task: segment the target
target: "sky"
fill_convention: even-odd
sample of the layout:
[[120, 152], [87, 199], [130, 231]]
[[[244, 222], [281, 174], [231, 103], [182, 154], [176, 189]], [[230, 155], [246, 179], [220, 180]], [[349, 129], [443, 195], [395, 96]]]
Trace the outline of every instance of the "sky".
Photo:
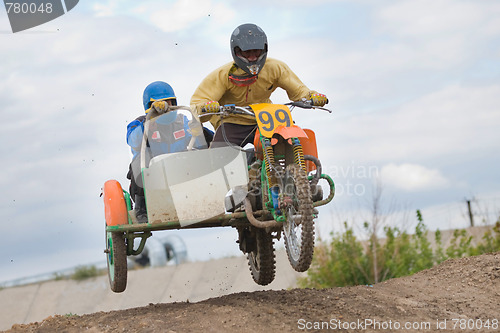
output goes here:
[[[105, 180], [116, 179], [127, 189], [126, 173], [131, 156], [125, 141], [126, 125], [142, 113], [142, 93], [148, 83], [159, 80], [169, 82], [176, 92], [179, 104], [187, 105], [196, 87], [208, 73], [231, 60], [229, 37], [234, 28], [243, 23], [256, 23], [267, 33], [269, 44], [269, 57], [284, 60], [308, 87], [327, 95], [331, 112], [295, 109], [292, 115], [299, 126], [315, 129], [320, 157], [325, 172], [333, 177], [337, 187], [336, 197], [330, 205], [321, 207], [317, 225], [319, 236], [341, 231], [343, 222], [360, 223], [370, 219], [374, 193], [382, 189], [381, 214], [388, 215], [387, 223], [415, 224], [415, 210], [419, 208], [429, 229], [446, 229], [468, 226], [465, 199], [472, 200], [476, 221], [492, 222], [500, 215], [500, 111], [500, 2], [493, 0], [462, 0], [380, 1], [358, 0], [265, 1], [179, 0], [175, 1], [83, 0], [67, 14], [43, 25], [13, 35], [5, 10], [0, 9], [0, 107], [2, 118], [0, 187], [4, 192], [0, 199], [3, 238], [0, 244], [0, 282], [62, 269], [104, 261], [104, 208], [100, 193]], [[228, 227], [196, 230], [168, 231], [184, 239], [190, 260], [200, 260], [240, 254], [236, 242], [236, 230]], [[273, 102], [284, 103], [289, 100], [282, 90], [272, 96]]]

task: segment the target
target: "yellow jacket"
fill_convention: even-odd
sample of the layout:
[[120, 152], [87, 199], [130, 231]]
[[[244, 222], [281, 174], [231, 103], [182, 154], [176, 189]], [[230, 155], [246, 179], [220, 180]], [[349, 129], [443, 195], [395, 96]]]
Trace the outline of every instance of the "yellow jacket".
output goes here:
[[[315, 92], [306, 87], [291, 69], [284, 62], [274, 59], [268, 58], [265, 63], [258, 76], [256, 82], [248, 86], [238, 86], [232, 83], [229, 79], [229, 72], [233, 65], [233, 62], [226, 64], [209, 74], [200, 84], [195, 91], [190, 102], [191, 106], [199, 114], [201, 114], [201, 108], [206, 102], [213, 101], [218, 101], [220, 105], [233, 104], [240, 106], [247, 106], [251, 104], [262, 103], [271, 103], [270, 97], [272, 93], [279, 87], [285, 90], [290, 100], [297, 101], [303, 98], [309, 98], [310, 94]], [[232, 115], [224, 118], [224, 122], [246, 125], [256, 124], [255, 118], [244, 115]], [[201, 121], [206, 121], [210, 120], [215, 129], [220, 125], [220, 116], [202, 117]], [[238, 68], [233, 74], [238, 75], [245, 75], [244, 71]]]

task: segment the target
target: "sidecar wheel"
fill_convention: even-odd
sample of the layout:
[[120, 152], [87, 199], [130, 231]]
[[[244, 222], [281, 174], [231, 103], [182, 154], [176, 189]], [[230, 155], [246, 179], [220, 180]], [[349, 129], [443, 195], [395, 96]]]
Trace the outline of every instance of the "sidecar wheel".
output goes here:
[[122, 232], [112, 232], [106, 231], [106, 249], [108, 274], [111, 291], [118, 293], [122, 292], [126, 289], [127, 279], [127, 260], [126, 247], [125, 234]]
[[300, 167], [295, 164], [291, 164], [286, 167], [283, 184], [284, 188], [281, 189], [284, 196], [288, 197], [288, 204], [285, 209], [285, 213], [286, 219], [283, 225], [284, 238], [287, 255], [291, 266], [298, 272], [304, 272], [309, 268], [312, 261], [314, 249], [314, 236], [313, 203], [311, 197], [310, 187], [305, 173]]
[[275, 277], [275, 271], [276, 265], [274, 247], [272, 235], [264, 230], [266, 229], [254, 228], [256, 245], [253, 251], [249, 252], [247, 256], [250, 269], [253, 280], [260, 285], [267, 285], [273, 281]]

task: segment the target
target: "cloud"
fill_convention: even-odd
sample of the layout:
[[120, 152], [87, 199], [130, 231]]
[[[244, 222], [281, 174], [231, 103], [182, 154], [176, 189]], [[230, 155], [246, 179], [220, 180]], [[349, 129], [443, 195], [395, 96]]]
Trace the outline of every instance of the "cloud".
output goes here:
[[376, 36], [389, 36], [391, 44], [395, 42], [411, 53], [401, 54], [417, 68], [439, 69], [457, 65], [472, 60], [474, 56], [487, 51], [492, 47], [484, 42], [489, 38], [498, 36], [500, 32], [500, 25], [497, 18], [500, 13], [500, 2], [485, 2], [480, 6], [473, 2], [469, 1], [439, 0], [425, 0], [421, 1], [399, 1], [387, 6], [381, 6], [376, 9], [374, 15]]
[[326, 132], [318, 130], [319, 139], [334, 143], [337, 156], [342, 156], [349, 160], [359, 160], [360, 154], [365, 160], [382, 162], [397, 161], [432, 160], [436, 163], [444, 163], [452, 157], [461, 158], [474, 155], [479, 152], [492, 152], [497, 150], [500, 139], [498, 128], [500, 121], [500, 114], [497, 107], [500, 94], [500, 85], [450, 85], [441, 90], [424, 95], [396, 106], [379, 107], [371, 112], [350, 115], [345, 112], [335, 110], [329, 122], [330, 130]]
[[222, 21], [222, 23], [235, 15], [233, 11], [223, 3], [203, 0], [179, 0], [169, 6], [161, 8], [153, 12], [151, 16], [151, 22], [161, 29], [166, 32], [177, 31], [183, 30], [187, 28], [203, 18], [207, 18], [210, 16], [213, 20]]
[[[491, 187], [498, 183], [493, 170], [498, 149], [500, 116], [497, 110], [500, 87], [498, 83], [499, 27], [497, 6], [493, 2], [439, 1], [432, 7], [430, 2], [385, 2], [359, 1], [347, 8], [346, 1], [316, 1], [319, 7], [297, 1], [248, 5], [242, 2], [210, 0], [152, 1], [113, 0], [82, 3], [70, 14], [46, 24], [43, 29], [54, 33], [1, 34], [0, 105], [4, 121], [0, 151], [3, 166], [0, 183], [7, 192], [0, 203], [9, 227], [10, 243], [1, 247], [2, 252], [19, 253], [17, 245], [36, 255], [40, 266], [44, 266], [59, 236], [82, 248], [82, 255], [66, 265], [78, 264], [89, 259], [88, 252], [102, 259], [103, 209], [99, 191], [105, 180], [115, 178], [128, 188], [125, 177], [130, 157], [125, 141], [125, 125], [143, 112], [141, 98], [144, 87], [152, 81], [164, 80], [172, 84], [181, 104], [187, 104], [193, 91], [206, 74], [230, 60], [229, 35], [238, 24], [252, 21], [264, 27], [270, 39], [270, 56], [284, 60], [309, 87], [327, 94], [333, 114], [309, 110], [293, 110], [297, 124], [316, 131], [321, 161], [327, 171], [333, 167], [368, 166], [389, 171], [392, 187], [412, 193], [434, 188], [451, 189], [456, 179], [447, 172], [461, 167], [459, 177], [465, 183], [475, 183], [477, 193], [484, 189], [473, 181], [486, 173], [478, 173], [471, 156], [481, 152]], [[286, 94], [280, 92], [271, 98], [276, 102], [287, 102]], [[6, 14], [0, 11], [5, 31], [10, 31]], [[1, 263], [0, 270], [15, 276], [16, 272]], [[364, 185], [372, 179], [356, 177], [356, 184]], [[82, 238], [83, 233], [88, 249], [75, 241]], [[16, 256], [16, 270], [24, 260]], [[470, 8], [471, 18], [462, 17]], [[202, 233], [220, 232], [215, 228]], [[329, 19], [335, 11], [337, 18]]]
[[379, 7], [375, 16], [378, 21], [378, 26], [380, 30], [390, 31], [404, 37], [418, 37], [426, 36], [432, 38], [437, 38], [441, 37], [445, 34], [456, 34], [465, 32], [472, 33], [484, 32], [483, 28], [492, 27], [491, 23], [497, 21], [496, 18], [500, 10], [500, 5], [495, 2], [487, 2], [481, 6], [477, 6], [474, 2], [466, 1], [442, 0], [425, 0], [416, 2], [407, 0], [392, 3], [391, 5]]
[[407, 191], [418, 191], [436, 189], [445, 187], [449, 185], [449, 181], [436, 169], [429, 169], [423, 166], [415, 164], [410, 164], [406, 163], [398, 165], [390, 163], [390, 164], [382, 166], [381, 173], [382, 182], [390, 186]]
[[[231, 20], [236, 15], [231, 6], [222, 1], [204, 0], [182, 0], [163, 2], [148, 0], [138, 2], [136, 1], [111, 0], [107, 2], [97, 2], [92, 4], [91, 8], [95, 16], [100, 17], [108, 17], [121, 15], [134, 17], [154, 26], [164, 32], [184, 32], [198, 23], [208, 23], [207, 19], [209, 18], [218, 25], [220, 25]], [[203, 34], [207, 28], [206, 25], [198, 31], [198, 34]]]
[[91, 6], [92, 10], [93, 10], [95, 15], [99, 17], [106, 17], [116, 15], [116, 14], [119, 9], [119, 1], [115, 0], [110, 0], [106, 2], [94, 2]]
[[[333, 20], [328, 22], [329, 38], [325, 38], [320, 32], [294, 42], [308, 52], [282, 52], [284, 58], [297, 58], [302, 54], [301, 63], [308, 62], [306, 76], [309, 82], [313, 79], [329, 89], [337, 108], [350, 111], [373, 110], [383, 106], [396, 104], [422, 94], [440, 90], [452, 82], [456, 83], [469, 82], [468, 77], [488, 72], [496, 72], [493, 66], [498, 67], [498, 56], [500, 49], [497, 39], [500, 34], [500, 24], [497, 19], [500, 14], [500, 3], [486, 2], [479, 6], [475, 3], [467, 1], [400, 1], [382, 5], [371, 5], [361, 7], [366, 13], [358, 17], [350, 30], [360, 29], [364, 32], [346, 42], [339, 36], [345, 28], [340, 21]], [[273, 44], [272, 53], [277, 52]], [[287, 45], [280, 45], [282, 51]], [[359, 15], [360, 10], [352, 11]]]

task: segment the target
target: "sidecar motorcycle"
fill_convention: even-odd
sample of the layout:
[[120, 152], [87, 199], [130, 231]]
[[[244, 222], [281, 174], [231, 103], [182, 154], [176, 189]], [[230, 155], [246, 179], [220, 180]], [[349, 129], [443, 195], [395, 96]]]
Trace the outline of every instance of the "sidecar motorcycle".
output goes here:
[[[147, 211], [147, 223], [138, 223], [129, 193], [115, 180], [107, 180], [102, 188], [105, 211], [105, 230], [107, 267], [111, 290], [118, 293], [126, 290], [127, 278], [127, 256], [140, 254], [152, 232], [162, 230], [219, 227], [232, 227], [237, 228], [239, 249], [247, 255], [252, 277], [257, 284], [266, 285], [272, 282], [275, 276], [275, 263], [274, 240], [284, 237], [286, 251], [291, 265], [296, 271], [305, 272], [311, 264], [314, 248], [314, 220], [318, 215], [317, 207], [331, 202], [335, 193], [334, 181], [327, 175], [322, 173], [313, 131], [301, 128], [294, 124], [289, 107], [315, 108], [305, 101], [286, 104], [257, 104], [249, 107], [223, 106], [218, 114], [222, 118], [232, 113], [242, 113], [256, 117], [258, 128], [254, 142], [255, 148], [250, 151], [234, 146], [208, 149], [199, 117], [189, 107], [173, 106], [166, 112], [176, 112], [184, 117], [187, 126], [183, 136], [188, 138], [184, 151], [158, 155], [152, 154], [147, 143], [160, 129], [162, 115], [150, 111], [146, 119], [140, 158], [136, 163], [136, 179], [144, 188]], [[329, 195], [324, 199], [322, 188], [318, 182], [322, 179], [328, 183]], [[178, 133], [162, 133], [155, 137], [179, 137]]]

